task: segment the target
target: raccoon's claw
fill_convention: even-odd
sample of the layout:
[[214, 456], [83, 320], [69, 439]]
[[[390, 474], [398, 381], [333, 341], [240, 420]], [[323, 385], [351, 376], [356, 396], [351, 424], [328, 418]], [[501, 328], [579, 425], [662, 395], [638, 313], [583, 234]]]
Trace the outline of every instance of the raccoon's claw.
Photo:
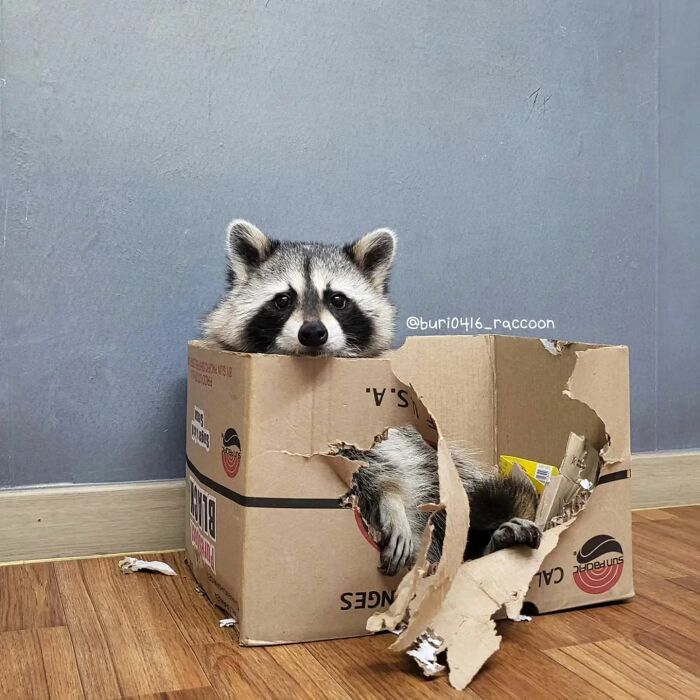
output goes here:
[[514, 518], [502, 524], [494, 531], [489, 542], [484, 551], [485, 555], [502, 549], [518, 545], [525, 545], [535, 549], [539, 547], [542, 535], [541, 531], [535, 523], [529, 520], [518, 518]]
[[401, 569], [408, 566], [413, 563], [413, 541], [410, 533], [404, 533], [394, 529], [388, 539], [383, 539], [381, 543], [380, 566], [382, 573], [388, 576], [393, 576]]

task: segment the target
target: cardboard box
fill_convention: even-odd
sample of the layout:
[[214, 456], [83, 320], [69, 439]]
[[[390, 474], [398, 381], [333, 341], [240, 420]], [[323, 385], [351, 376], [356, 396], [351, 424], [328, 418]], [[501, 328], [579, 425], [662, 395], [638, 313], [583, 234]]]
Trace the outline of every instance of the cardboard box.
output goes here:
[[332, 454], [334, 445], [346, 442], [366, 450], [387, 427], [414, 424], [433, 445], [440, 436], [478, 451], [481, 460], [497, 465], [500, 455], [516, 455], [546, 464], [561, 465], [571, 432], [585, 437], [605, 458], [599, 481], [585, 508], [564, 532], [533, 578], [526, 600], [542, 613], [632, 597], [628, 353], [625, 347], [543, 343], [537, 339], [485, 335], [410, 338], [400, 349], [377, 359], [326, 359], [232, 353], [212, 350], [196, 340], [189, 345], [186, 554], [196, 578], [211, 600], [237, 620], [241, 645], [261, 645], [365, 635], [368, 616], [389, 606], [401, 577], [388, 578], [378, 572], [378, 551], [353, 509], [340, 505], [356, 465]]

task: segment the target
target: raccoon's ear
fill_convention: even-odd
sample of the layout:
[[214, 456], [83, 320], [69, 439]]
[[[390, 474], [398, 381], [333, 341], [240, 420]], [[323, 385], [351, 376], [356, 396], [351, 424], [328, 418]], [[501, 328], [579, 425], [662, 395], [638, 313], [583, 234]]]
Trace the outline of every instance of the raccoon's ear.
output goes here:
[[387, 284], [389, 274], [395, 253], [396, 245], [396, 236], [390, 229], [378, 229], [371, 232], [354, 242], [344, 247], [344, 251], [359, 268], [364, 273], [369, 277], [375, 287], [384, 290]]
[[235, 278], [246, 279], [251, 271], [269, 258], [279, 244], [278, 242], [270, 239], [252, 224], [244, 220], [237, 220], [230, 222], [227, 231], [227, 245], [230, 267]]

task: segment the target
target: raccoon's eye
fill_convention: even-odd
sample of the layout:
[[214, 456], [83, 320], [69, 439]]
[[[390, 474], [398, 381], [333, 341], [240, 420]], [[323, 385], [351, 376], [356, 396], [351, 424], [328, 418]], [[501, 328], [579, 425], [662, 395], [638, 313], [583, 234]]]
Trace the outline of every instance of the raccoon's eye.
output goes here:
[[339, 309], [343, 309], [346, 305], [347, 299], [344, 294], [340, 293], [334, 293], [330, 298], [330, 302], [335, 308]]
[[275, 306], [279, 309], [284, 309], [288, 307], [291, 302], [291, 298], [289, 294], [282, 293], [275, 296], [274, 299]]

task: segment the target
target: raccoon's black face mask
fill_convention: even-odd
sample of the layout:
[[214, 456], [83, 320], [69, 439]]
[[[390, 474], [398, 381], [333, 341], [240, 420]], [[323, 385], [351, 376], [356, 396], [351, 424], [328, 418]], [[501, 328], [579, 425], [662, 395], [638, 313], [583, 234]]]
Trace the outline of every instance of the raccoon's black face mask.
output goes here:
[[204, 322], [205, 337], [223, 348], [238, 351], [288, 354], [363, 357], [376, 355], [388, 349], [393, 339], [395, 312], [388, 298], [388, 278], [396, 247], [396, 236], [388, 229], [379, 229], [344, 247], [314, 243], [289, 243], [270, 239], [249, 222], [237, 220], [230, 224], [227, 239], [229, 270], [228, 274], [229, 290]]

